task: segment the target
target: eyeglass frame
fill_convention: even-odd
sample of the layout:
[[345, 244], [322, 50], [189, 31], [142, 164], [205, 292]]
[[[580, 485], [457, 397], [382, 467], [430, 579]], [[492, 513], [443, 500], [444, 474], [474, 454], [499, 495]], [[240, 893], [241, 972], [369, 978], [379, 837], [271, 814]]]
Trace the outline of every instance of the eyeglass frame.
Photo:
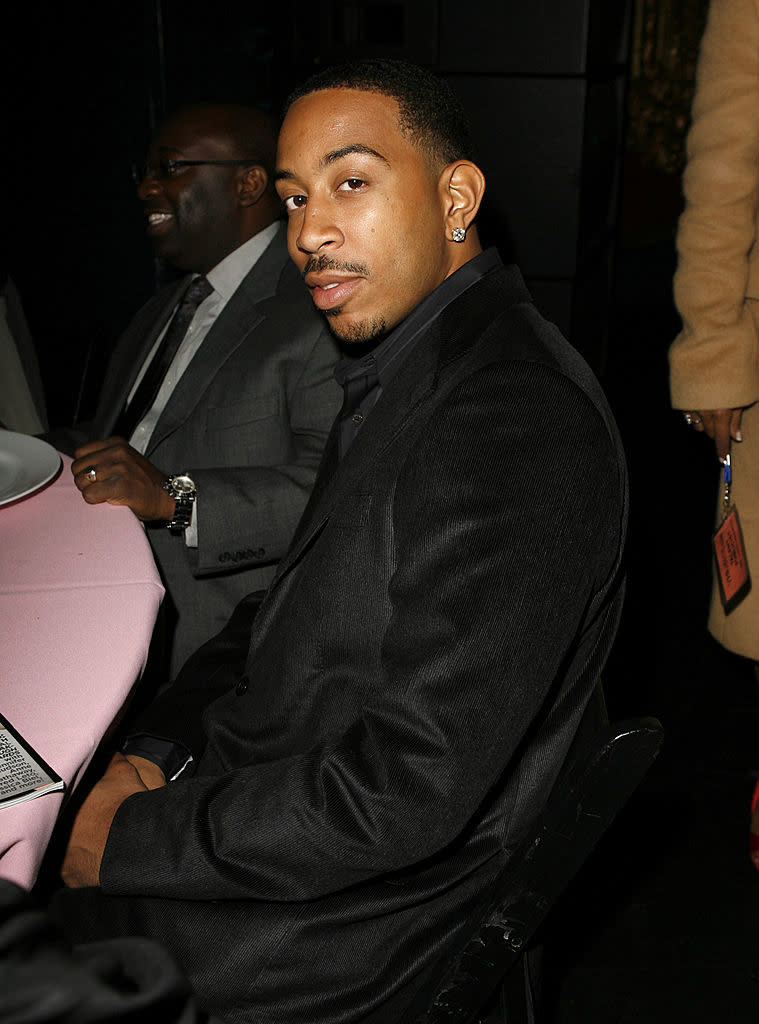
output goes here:
[[[135, 184], [139, 186], [146, 177], [150, 177], [153, 181], [165, 181], [176, 177], [174, 172], [176, 168], [181, 167], [206, 165], [221, 166], [252, 166], [261, 163], [258, 159], [252, 157], [243, 159], [213, 160], [161, 159], [156, 162], [147, 162], [143, 164], [132, 163], [132, 177]], [[160, 169], [165, 167], [165, 173]]]

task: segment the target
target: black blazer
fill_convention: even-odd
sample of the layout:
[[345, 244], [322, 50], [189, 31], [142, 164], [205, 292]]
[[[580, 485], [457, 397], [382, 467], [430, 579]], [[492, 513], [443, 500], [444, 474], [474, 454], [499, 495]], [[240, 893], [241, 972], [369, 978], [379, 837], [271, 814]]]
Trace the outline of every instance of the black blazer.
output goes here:
[[[331, 442], [303, 520], [251, 629], [245, 605], [239, 607], [229, 628], [191, 660], [176, 685], [148, 713], [144, 727], [190, 746], [198, 757], [195, 776], [126, 800], [115, 817], [101, 869], [101, 888], [65, 894], [61, 902], [75, 935], [133, 931], [163, 938], [189, 973], [204, 1005], [232, 1022], [398, 1022], [431, 963], [461, 927], [472, 901], [484, 892], [531, 824], [557, 776], [616, 629], [622, 586], [620, 563], [626, 520], [626, 474], [618, 436], [599, 386], [582, 360], [535, 310], [515, 268], [497, 268], [455, 301], [424, 334], [379, 401], [344, 459], [335, 469]], [[208, 701], [211, 689], [218, 695], [201, 716], [186, 713]], [[71, 923], [76, 913], [88, 924], [83, 933]]]

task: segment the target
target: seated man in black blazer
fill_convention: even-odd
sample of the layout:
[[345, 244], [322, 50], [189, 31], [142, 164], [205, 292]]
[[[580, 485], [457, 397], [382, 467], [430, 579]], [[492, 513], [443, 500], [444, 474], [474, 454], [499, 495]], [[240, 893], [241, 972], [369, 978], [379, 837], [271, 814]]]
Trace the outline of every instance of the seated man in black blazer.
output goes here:
[[484, 175], [472, 161], [461, 108], [447, 87], [428, 72], [401, 62], [367, 61], [321, 72], [291, 98], [279, 138], [276, 186], [288, 212], [288, 248], [317, 306], [349, 353], [337, 371], [345, 396], [306, 513], [254, 620], [251, 603], [240, 603], [227, 627], [190, 659], [174, 684], [145, 712], [136, 734], [87, 797], [72, 830], [55, 913], [72, 939], [141, 934], [164, 941], [186, 971], [204, 1008], [228, 1021], [325, 1024], [402, 1021], [435, 961], [463, 929], [472, 905], [489, 887], [537, 816], [559, 773], [613, 639], [620, 609], [627, 497], [625, 465], [617, 432], [600, 387], [581, 358], [536, 310], [516, 268], [480, 248], [475, 221], [484, 189]]

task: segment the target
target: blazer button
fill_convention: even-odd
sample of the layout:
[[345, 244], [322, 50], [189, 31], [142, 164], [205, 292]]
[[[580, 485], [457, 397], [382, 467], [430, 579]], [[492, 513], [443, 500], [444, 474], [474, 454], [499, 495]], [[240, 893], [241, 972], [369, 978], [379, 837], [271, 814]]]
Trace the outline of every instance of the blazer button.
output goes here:
[[238, 683], [236, 687], [236, 694], [240, 696], [244, 695], [247, 691], [249, 682], [248, 676], [243, 676]]

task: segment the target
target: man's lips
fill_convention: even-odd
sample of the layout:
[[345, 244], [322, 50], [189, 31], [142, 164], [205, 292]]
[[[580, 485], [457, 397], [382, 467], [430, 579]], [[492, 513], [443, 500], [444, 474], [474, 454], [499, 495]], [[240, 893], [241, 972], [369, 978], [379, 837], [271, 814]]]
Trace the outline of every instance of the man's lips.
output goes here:
[[147, 234], [153, 236], [165, 233], [169, 228], [173, 220], [173, 215], [167, 211], [147, 211]]
[[337, 277], [333, 275], [317, 277], [308, 275], [305, 282], [311, 291], [314, 303], [320, 310], [325, 311], [341, 306], [352, 294], [362, 281], [362, 277]]

